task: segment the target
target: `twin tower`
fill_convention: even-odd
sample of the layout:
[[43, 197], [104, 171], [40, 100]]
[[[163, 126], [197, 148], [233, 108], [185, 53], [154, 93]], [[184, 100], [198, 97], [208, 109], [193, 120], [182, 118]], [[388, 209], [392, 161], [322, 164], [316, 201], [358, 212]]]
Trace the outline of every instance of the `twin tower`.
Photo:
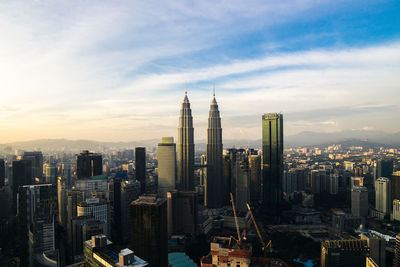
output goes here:
[[[222, 169], [222, 151], [223, 147], [222, 142], [222, 135], [221, 120], [216, 99], [215, 98], [215, 93], [213, 93], [213, 98], [210, 106], [207, 132], [206, 155], [206, 162], [207, 166], [206, 177], [204, 185], [204, 189], [205, 197], [204, 196], [205, 206], [212, 208], [217, 208], [223, 206], [223, 193], [222, 182], [223, 178]], [[194, 190], [194, 135], [193, 120], [190, 105], [186, 90], [185, 95], [180, 112], [178, 134], [177, 163], [178, 167], [177, 180], [176, 185], [179, 190]]]

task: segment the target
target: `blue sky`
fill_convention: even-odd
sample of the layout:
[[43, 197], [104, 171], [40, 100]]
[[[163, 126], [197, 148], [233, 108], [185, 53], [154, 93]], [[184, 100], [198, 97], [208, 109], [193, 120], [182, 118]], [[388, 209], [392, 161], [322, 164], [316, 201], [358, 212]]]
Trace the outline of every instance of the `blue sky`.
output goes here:
[[215, 84], [222, 117], [223, 135], [225, 139], [255, 139], [261, 136], [261, 114], [269, 112], [283, 112], [285, 124], [285, 135], [293, 135], [302, 131], [331, 132], [347, 130], [382, 130], [388, 132], [400, 132], [400, 126], [393, 121], [400, 121], [400, 1], [134, 1], [38, 1], [1, 1], [0, 6], [0, 127], [0, 143], [45, 138], [89, 139], [111, 141], [130, 141], [176, 136], [179, 111], [186, 83], [194, 115], [195, 139], [205, 139], [207, 118], [213, 84]]

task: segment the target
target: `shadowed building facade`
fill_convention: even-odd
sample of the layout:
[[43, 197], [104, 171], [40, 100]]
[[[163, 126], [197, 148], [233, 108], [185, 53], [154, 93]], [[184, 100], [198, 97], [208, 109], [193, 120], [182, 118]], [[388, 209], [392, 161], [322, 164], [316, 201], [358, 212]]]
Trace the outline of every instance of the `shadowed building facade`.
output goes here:
[[135, 150], [135, 164], [136, 178], [141, 184], [141, 192], [142, 194], [145, 193], [146, 175], [146, 151], [145, 147], [136, 147]]
[[178, 165], [177, 188], [180, 190], [194, 190], [194, 185], [193, 181], [194, 179], [194, 137], [193, 120], [191, 112], [190, 104], [187, 96], [187, 92], [185, 90], [185, 95], [180, 112], [178, 134], [178, 138], [177, 159]]
[[167, 217], [167, 202], [165, 198], [158, 198], [154, 195], [145, 195], [138, 197], [140, 198], [132, 202], [130, 206], [131, 214], [131, 248], [135, 253], [135, 254], [149, 262], [153, 266], [168, 267], [168, 240]]
[[84, 150], [78, 155], [76, 155], [76, 171], [77, 179], [84, 179], [93, 176], [101, 175], [102, 173], [102, 154], [92, 153], [86, 150]]
[[262, 205], [264, 210], [268, 215], [275, 216], [279, 216], [279, 210], [282, 198], [283, 164], [283, 118], [282, 114], [276, 113], [270, 113], [262, 115], [262, 140], [263, 158], [262, 162], [263, 166], [263, 200]]
[[209, 112], [207, 135], [206, 153], [207, 171], [205, 187], [205, 206], [211, 208], [220, 208], [223, 204], [223, 191], [222, 187], [223, 185], [222, 162], [222, 150], [223, 146], [222, 141], [222, 136], [221, 119], [214, 93]]

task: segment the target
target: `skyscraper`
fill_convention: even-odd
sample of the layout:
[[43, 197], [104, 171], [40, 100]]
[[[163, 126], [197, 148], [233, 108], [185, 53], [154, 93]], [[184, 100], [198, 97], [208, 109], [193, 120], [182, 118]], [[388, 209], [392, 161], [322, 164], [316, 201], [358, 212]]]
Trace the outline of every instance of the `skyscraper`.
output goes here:
[[5, 163], [4, 159], [0, 159], [0, 188], [2, 188], [5, 184]]
[[168, 266], [168, 242], [167, 219], [167, 201], [163, 198], [158, 198], [155, 196], [148, 195], [146, 196], [141, 196], [136, 200], [131, 203], [131, 247], [135, 253], [137, 255], [147, 261], [153, 266], [165, 267]]
[[360, 186], [354, 186], [351, 190], [351, 206], [352, 214], [356, 216], [365, 217], [368, 215], [369, 206], [368, 205], [368, 191], [366, 187]]
[[42, 152], [38, 151], [33, 151], [35, 152], [24, 152], [23, 159], [26, 160], [30, 160], [32, 163], [32, 173], [33, 179], [37, 178], [39, 181], [40, 182], [44, 182], [42, 181], [43, 173], [43, 156]]
[[76, 155], [76, 174], [78, 179], [84, 179], [93, 176], [101, 175], [102, 173], [102, 156], [101, 154], [91, 153], [89, 151], [85, 150], [78, 155]]
[[17, 161], [13, 161], [12, 168], [12, 173], [13, 173], [12, 177], [11, 184], [10, 184], [12, 192], [13, 208], [13, 212], [17, 211], [16, 210], [17, 197], [18, 189], [21, 186], [26, 185], [30, 185], [33, 183], [32, 168], [32, 161], [30, 160], [21, 160]]
[[176, 171], [176, 145], [173, 140], [173, 137], [163, 137], [162, 142], [158, 144], [158, 181], [159, 195], [162, 197], [166, 197], [167, 192], [175, 189]]
[[215, 94], [213, 94], [213, 98], [210, 106], [208, 122], [207, 137], [206, 151], [207, 173], [205, 191], [205, 206], [212, 208], [218, 208], [223, 205], [222, 190], [223, 181], [222, 172], [222, 135], [221, 120], [218, 108], [218, 105], [215, 98]]
[[193, 182], [194, 178], [194, 137], [193, 120], [191, 112], [190, 104], [187, 95], [187, 91], [185, 91], [185, 95], [180, 112], [178, 134], [178, 149], [177, 153], [178, 157], [177, 159], [178, 165], [177, 188], [181, 190], [194, 190], [194, 184]]
[[392, 202], [391, 199], [391, 185], [390, 180], [389, 178], [381, 177], [375, 181], [375, 195], [376, 193], [375, 206], [376, 210], [380, 212], [382, 217], [389, 215], [391, 211]]
[[255, 203], [260, 200], [261, 186], [260, 174], [261, 172], [261, 157], [258, 155], [249, 155], [249, 162], [250, 182], [250, 198], [252, 203]]
[[197, 232], [197, 215], [198, 211], [197, 204], [197, 193], [194, 191], [182, 191], [175, 190], [167, 192], [168, 228], [168, 232], [169, 236], [177, 234], [177, 235], [190, 234], [194, 237]]
[[135, 164], [136, 178], [141, 184], [141, 191], [142, 195], [145, 191], [146, 173], [146, 151], [145, 147], [136, 147], [135, 150]]
[[377, 162], [375, 174], [376, 174], [375, 180], [381, 177], [386, 177], [390, 178], [393, 172], [393, 159], [379, 159]]
[[262, 115], [262, 138], [263, 160], [262, 162], [263, 166], [263, 203], [262, 203], [264, 210], [273, 216], [279, 215], [279, 207], [281, 202], [282, 196], [283, 165], [283, 118], [282, 114], [276, 113], [270, 113]]

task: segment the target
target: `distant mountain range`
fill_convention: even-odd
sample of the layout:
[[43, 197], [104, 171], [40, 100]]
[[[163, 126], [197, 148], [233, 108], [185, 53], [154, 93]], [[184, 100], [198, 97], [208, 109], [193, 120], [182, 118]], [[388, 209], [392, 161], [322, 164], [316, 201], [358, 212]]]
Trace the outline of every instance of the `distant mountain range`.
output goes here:
[[[368, 131], [356, 130], [354, 131], [346, 131], [331, 133], [304, 132], [294, 135], [285, 137], [285, 147], [291, 147], [321, 145], [340, 144], [347, 146], [359, 146], [357, 145], [369, 146], [400, 145], [400, 132], [392, 134], [378, 131]], [[0, 149], [3, 150], [17, 149], [28, 150], [55, 151], [67, 151], [76, 152], [85, 149], [93, 151], [103, 151], [111, 149], [119, 150], [143, 146], [150, 148], [154, 148], [160, 141], [159, 139], [153, 139], [141, 141], [123, 142], [104, 142], [85, 140], [49, 139], [41, 139], [37, 140], [0, 144]], [[261, 148], [261, 139], [256, 140], [224, 140], [224, 147], [244, 147]], [[205, 150], [205, 143], [197, 140], [196, 145], [196, 150]]]
[[378, 146], [379, 145], [400, 145], [400, 132], [392, 134], [379, 131], [354, 130], [352, 131], [346, 131], [331, 133], [319, 133], [307, 131], [294, 135], [285, 137], [285, 147], [290, 147], [307, 146], [329, 144], [335, 143], [339, 143], [350, 146], [355, 145], [359, 145], [366, 144]]

